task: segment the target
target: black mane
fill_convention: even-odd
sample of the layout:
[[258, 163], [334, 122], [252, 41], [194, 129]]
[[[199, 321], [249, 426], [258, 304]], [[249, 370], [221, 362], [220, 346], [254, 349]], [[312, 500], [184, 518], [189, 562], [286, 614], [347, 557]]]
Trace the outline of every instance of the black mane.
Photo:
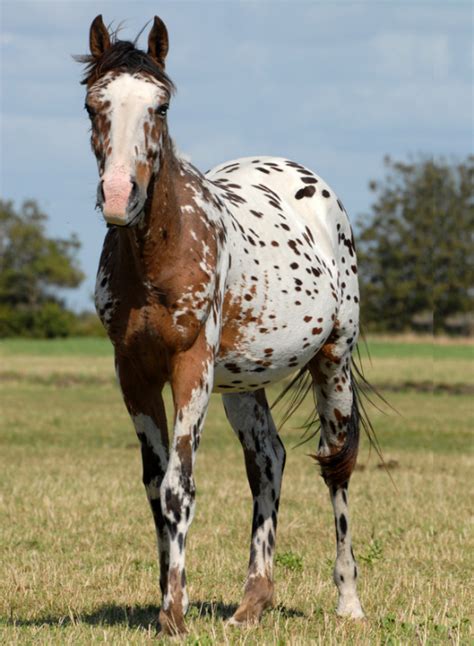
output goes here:
[[75, 60], [86, 65], [84, 77], [80, 83], [89, 85], [93, 83], [101, 77], [111, 71], [118, 70], [131, 73], [144, 72], [149, 74], [160, 82], [164, 84], [170, 94], [174, 92], [175, 86], [163, 69], [151, 56], [136, 47], [135, 43], [116, 39], [112, 44], [98, 59], [91, 54], [74, 56]]

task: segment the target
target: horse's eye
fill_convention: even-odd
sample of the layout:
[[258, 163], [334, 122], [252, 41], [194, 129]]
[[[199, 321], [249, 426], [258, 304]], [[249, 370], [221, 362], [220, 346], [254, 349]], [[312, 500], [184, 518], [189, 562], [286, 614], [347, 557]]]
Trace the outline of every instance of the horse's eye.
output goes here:
[[169, 107], [169, 104], [164, 104], [160, 106], [155, 110], [155, 114], [156, 114], [163, 117], [165, 117]]
[[96, 115], [96, 111], [89, 105], [86, 102], [85, 106], [84, 106], [90, 118], [92, 118]]

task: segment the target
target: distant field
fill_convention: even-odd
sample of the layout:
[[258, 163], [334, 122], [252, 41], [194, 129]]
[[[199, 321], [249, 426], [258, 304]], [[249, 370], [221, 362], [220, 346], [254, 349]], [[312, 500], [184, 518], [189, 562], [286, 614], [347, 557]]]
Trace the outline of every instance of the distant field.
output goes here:
[[[369, 338], [366, 343], [360, 342], [359, 347], [363, 370], [367, 379], [375, 384], [409, 386], [415, 383], [429, 385], [451, 385], [459, 384], [470, 385], [474, 391], [474, 346], [462, 341], [458, 344], [438, 344], [425, 341], [418, 343], [373, 338]], [[102, 379], [113, 378], [113, 355], [111, 343], [106, 338], [74, 338], [54, 341], [17, 339], [0, 341], [0, 378], [23, 378], [32, 377], [38, 379], [42, 375], [53, 383], [55, 377], [59, 380], [66, 375], [74, 376], [78, 379], [85, 378]]]
[[[360, 344], [360, 349], [363, 356], [370, 354], [373, 358], [394, 357], [409, 357], [445, 359], [474, 359], [474, 343], [461, 339], [457, 342], [454, 338], [449, 344], [442, 341], [438, 342], [432, 342], [423, 337], [423, 341], [417, 342], [411, 338], [407, 340], [401, 340], [396, 337], [392, 339], [373, 337], [368, 336], [366, 343], [362, 338]], [[71, 356], [109, 356], [112, 352], [112, 348], [108, 339], [91, 337], [75, 337], [63, 339], [48, 340], [38, 339], [8, 339], [0, 340], [0, 356], [7, 356], [22, 355], [53, 357], [66, 355]]]
[[[238, 632], [223, 623], [240, 599], [248, 556], [251, 504], [240, 447], [229, 429], [218, 396], [213, 396], [197, 464], [197, 512], [188, 544], [188, 576], [191, 601], [186, 644], [468, 644], [471, 635], [473, 546], [471, 504], [465, 488], [472, 479], [473, 398], [462, 388], [473, 385], [472, 346], [419, 344], [373, 339], [370, 343], [373, 366], [364, 358], [368, 378], [381, 386], [382, 393], [399, 413], [372, 409], [371, 414], [394, 485], [363, 438], [358, 468], [351, 483], [354, 546], [360, 569], [360, 594], [368, 619], [358, 625], [335, 618], [336, 592], [330, 576], [335, 547], [332, 515], [326, 489], [307, 453], [314, 452], [316, 440], [295, 449], [310, 401], [281, 433], [288, 451], [277, 543], [276, 608], [266, 614], [261, 626]], [[111, 347], [104, 339], [83, 339], [52, 342], [0, 341], [0, 642], [7, 644], [147, 644], [156, 641], [154, 625], [159, 603], [153, 527], [142, 486], [138, 445], [115, 384]], [[432, 384], [432, 392], [420, 386]]]
[[72, 338], [48, 340], [40, 339], [8, 339], [0, 340], [0, 356], [16, 356], [20, 355], [50, 357], [71, 356], [112, 356], [112, 347], [110, 342], [107, 338], [85, 337], [72, 337]]

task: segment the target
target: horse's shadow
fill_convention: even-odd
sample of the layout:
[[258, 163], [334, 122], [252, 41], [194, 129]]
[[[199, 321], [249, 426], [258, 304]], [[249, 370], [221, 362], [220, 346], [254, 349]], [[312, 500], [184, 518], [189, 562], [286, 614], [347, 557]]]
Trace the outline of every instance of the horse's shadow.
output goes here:
[[[130, 628], [148, 629], [152, 627], [158, 628], [158, 616], [160, 607], [154, 604], [129, 606], [124, 604], [106, 604], [89, 613], [80, 613], [75, 617], [75, 621], [91, 625], [113, 626], [124, 625]], [[201, 618], [216, 618], [224, 621], [229, 619], [237, 609], [237, 604], [226, 604], [222, 602], [215, 602], [197, 601], [190, 604], [187, 616], [189, 621]], [[49, 615], [33, 619], [20, 619], [10, 620], [17, 626], [42, 626], [46, 625], [65, 626], [71, 625], [74, 621], [68, 616], [53, 616]], [[284, 618], [299, 617], [305, 617], [304, 613], [294, 608], [288, 608], [283, 605], [275, 606], [274, 611]]]
[[[151, 626], [158, 626], [158, 618], [160, 606], [152, 604], [146, 605], [137, 605], [133, 606], [113, 604], [108, 604], [98, 608], [92, 613], [81, 615], [81, 620], [85, 623], [93, 625], [126, 625], [131, 628], [143, 628], [147, 629]], [[220, 602], [203, 602], [197, 601], [190, 604], [187, 615], [189, 619], [216, 617], [225, 620], [231, 617], [237, 608], [236, 604], [227, 604]]]

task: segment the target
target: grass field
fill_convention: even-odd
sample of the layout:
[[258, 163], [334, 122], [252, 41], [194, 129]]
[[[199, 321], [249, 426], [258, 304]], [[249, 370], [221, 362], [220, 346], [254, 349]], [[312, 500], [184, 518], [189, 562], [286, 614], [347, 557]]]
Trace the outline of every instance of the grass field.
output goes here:
[[[372, 416], [393, 483], [363, 438], [358, 469], [352, 478], [350, 491], [354, 544], [360, 571], [359, 591], [368, 619], [356, 624], [335, 617], [336, 590], [330, 578], [335, 548], [333, 516], [325, 487], [307, 454], [315, 450], [312, 443], [295, 448], [301, 433], [296, 427], [306, 418], [304, 409], [282, 432], [288, 454], [281, 505], [276, 569], [276, 607], [265, 615], [260, 626], [239, 631], [224, 624], [240, 600], [248, 556], [251, 504], [240, 447], [226, 423], [219, 397], [213, 398], [197, 462], [197, 512], [188, 543], [188, 580], [191, 603], [186, 644], [469, 644], [472, 639], [472, 506], [473, 346], [373, 340], [369, 342], [372, 366], [362, 348], [366, 374], [399, 413], [372, 409]], [[142, 486], [138, 445], [115, 384], [110, 346], [106, 340], [87, 339], [52, 342], [5, 341], [0, 343], [0, 583], [0, 643], [11, 644], [147, 644], [156, 640], [155, 622], [159, 605], [154, 530]]]

